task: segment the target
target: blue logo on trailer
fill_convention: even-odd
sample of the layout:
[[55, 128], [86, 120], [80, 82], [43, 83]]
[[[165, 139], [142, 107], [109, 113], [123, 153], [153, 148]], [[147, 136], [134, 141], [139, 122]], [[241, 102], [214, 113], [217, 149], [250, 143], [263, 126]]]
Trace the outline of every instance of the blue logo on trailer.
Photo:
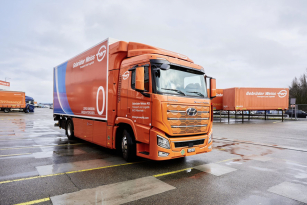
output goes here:
[[65, 82], [66, 77], [66, 73], [67, 63], [69, 62], [66, 62], [54, 69], [54, 113], [64, 114], [68, 114], [73, 115], [73, 113], [69, 105], [67, 98]]

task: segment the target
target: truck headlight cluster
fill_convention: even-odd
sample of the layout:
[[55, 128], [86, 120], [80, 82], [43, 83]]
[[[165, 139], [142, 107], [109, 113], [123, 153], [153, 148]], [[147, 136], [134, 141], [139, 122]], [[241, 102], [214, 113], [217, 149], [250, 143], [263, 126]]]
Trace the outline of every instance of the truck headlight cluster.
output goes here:
[[157, 145], [163, 148], [170, 149], [170, 145], [168, 140], [165, 138], [161, 136], [157, 135]]
[[212, 140], [213, 133], [211, 133], [209, 137], [208, 144], [210, 144]]

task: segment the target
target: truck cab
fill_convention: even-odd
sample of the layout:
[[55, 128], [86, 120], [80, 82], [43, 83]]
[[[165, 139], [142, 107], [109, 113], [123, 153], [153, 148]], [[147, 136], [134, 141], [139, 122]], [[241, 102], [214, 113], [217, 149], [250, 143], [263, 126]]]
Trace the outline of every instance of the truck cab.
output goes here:
[[[200, 66], [195, 64], [188, 57], [169, 52], [161, 49], [161, 53], [169, 55], [154, 54], [160, 51], [153, 51], [144, 45], [136, 44], [128, 46], [135, 48], [135, 56], [124, 60], [121, 65], [120, 70], [118, 106], [118, 117], [115, 122], [118, 126], [126, 120], [122, 119], [130, 120], [133, 127], [136, 144], [137, 155], [146, 158], [157, 160], [162, 160], [175, 158], [208, 152], [212, 150], [212, 113], [211, 98], [215, 96], [212, 90], [211, 95], [207, 93], [206, 78], [204, 69]], [[211, 84], [211, 88], [215, 87], [215, 80], [209, 77]], [[137, 55], [139, 47], [142, 47], [142, 55]], [[129, 51], [132, 56], [134, 51]]]
[[32, 97], [26, 96], [25, 95], [26, 108], [25, 106], [24, 111], [25, 113], [34, 112], [34, 107], [35, 109], [34, 103], [34, 99]]

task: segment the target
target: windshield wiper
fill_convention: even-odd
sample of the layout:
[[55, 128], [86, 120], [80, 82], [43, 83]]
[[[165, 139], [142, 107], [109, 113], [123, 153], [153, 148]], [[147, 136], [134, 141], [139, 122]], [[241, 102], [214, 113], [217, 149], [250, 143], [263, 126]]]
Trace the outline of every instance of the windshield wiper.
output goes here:
[[194, 93], [200, 96], [205, 97], [202, 93], [198, 92], [187, 92], [190, 93]]
[[179, 90], [175, 89], [173, 89], [161, 88], [161, 89], [174, 91], [181, 94], [185, 96], [186, 94], [183, 92]]

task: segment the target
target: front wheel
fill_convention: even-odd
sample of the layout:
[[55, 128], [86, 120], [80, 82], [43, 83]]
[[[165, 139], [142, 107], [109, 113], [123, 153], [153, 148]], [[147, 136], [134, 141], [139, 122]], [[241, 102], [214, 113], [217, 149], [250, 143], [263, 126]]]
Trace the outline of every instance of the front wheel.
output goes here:
[[4, 113], [9, 113], [10, 109], [6, 108], [4, 108]]
[[136, 147], [133, 137], [132, 139], [132, 135], [129, 131], [125, 130], [124, 129], [122, 136], [121, 145], [122, 155], [124, 159], [128, 162], [135, 160], [136, 156]]
[[70, 138], [70, 140], [74, 138], [74, 129], [72, 120], [68, 120], [66, 128], [66, 134], [68, 138], [69, 140]]

